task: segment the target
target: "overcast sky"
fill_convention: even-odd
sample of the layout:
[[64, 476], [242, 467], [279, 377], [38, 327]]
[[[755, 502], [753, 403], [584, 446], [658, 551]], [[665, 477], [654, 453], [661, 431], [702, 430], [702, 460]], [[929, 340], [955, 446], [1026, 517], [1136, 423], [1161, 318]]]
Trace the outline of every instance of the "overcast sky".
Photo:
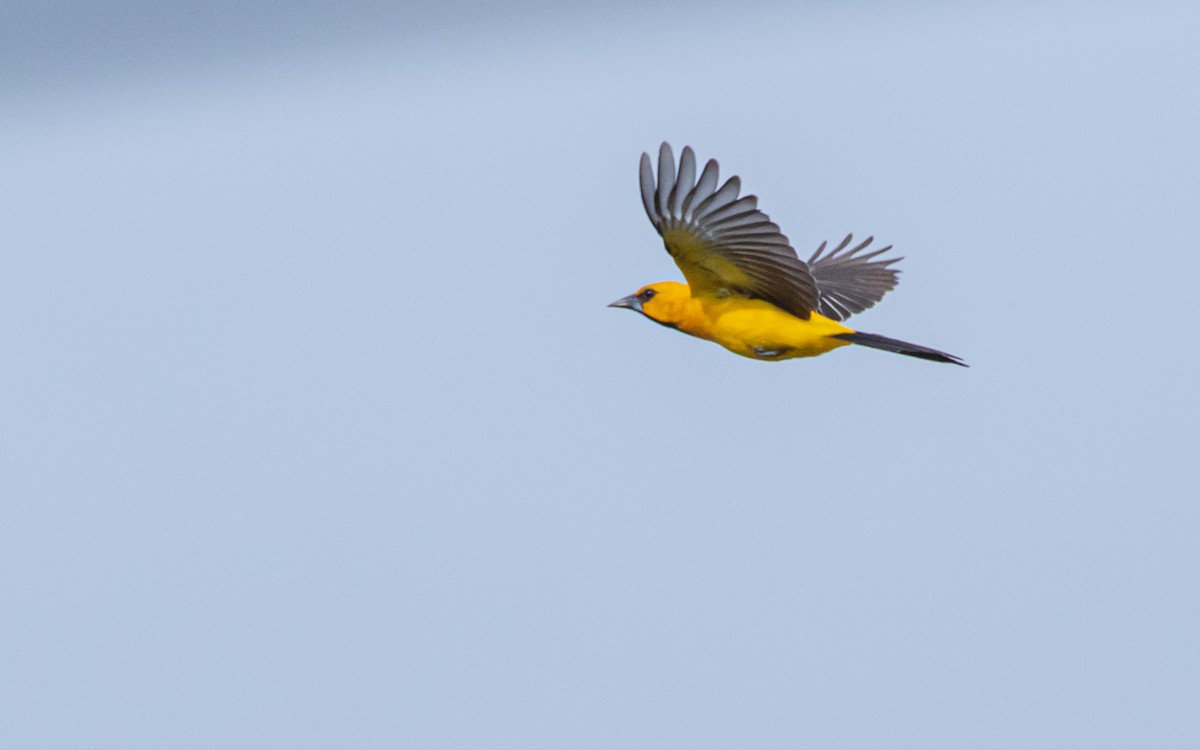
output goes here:
[[[795, 3], [740, 9], [669, 2], [565, 11], [537, 1], [514, 6], [311, 2], [7, 3], [0, 15], [0, 188], [0, 352], [0, 746], [27, 748], [401, 747], [410, 748], [1190, 748], [1200, 746], [1200, 445], [1197, 208], [1200, 203], [1200, 12], [1190, 3], [1097, 4]], [[604, 305], [648, 282], [680, 278], [639, 205], [636, 160], [664, 140], [722, 160], [806, 256], [824, 239], [873, 235], [905, 256], [900, 287], [850, 325], [962, 355], [969, 370], [849, 346], [814, 360], [756, 363]]]

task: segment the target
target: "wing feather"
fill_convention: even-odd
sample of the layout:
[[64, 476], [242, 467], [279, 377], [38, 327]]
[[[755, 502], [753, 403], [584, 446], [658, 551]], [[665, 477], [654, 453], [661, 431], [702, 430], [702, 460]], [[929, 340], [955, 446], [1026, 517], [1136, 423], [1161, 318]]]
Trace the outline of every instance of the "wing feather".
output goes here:
[[681, 156], [678, 175], [675, 184], [672, 188], [668, 202], [671, 215], [676, 216], [683, 216], [683, 200], [692, 190], [695, 184], [696, 172], [696, 164], [694, 155], [690, 150], [686, 150]]
[[723, 240], [729, 238], [736, 238], [740, 241], [756, 242], [764, 245], [781, 246], [787, 246], [787, 242], [776, 240], [779, 236], [777, 228], [760, 229], [756, 226], [749, 229], [740, 229], [736, 231], [724, 232], [715, 232], [710, 236], [715, 240]]
[[698, 220], [706, 218], [710, 213], [714, 213], [734, 201], [740, 191], [740, 177], [734, 176], [727, 180], [724, 185], [698, 204], [693, 212], [693, 218]]
[[762, 299], [806, 320], [818, 306], [820, 295], [817, 284], [806, 263], [800, 260], [778, 227], [757, 206], [757, 197], [750, 195], [739, 198], [742, 182], [734, 175], [719, 187], [719, 166], [715, 160], [709, 160], [694, 184], [696, 163], [692, 148], [684, 147], [677, 170], [671, 147], [665, 143], [659, 149], [656, 179], [649, 154], [642, 154], [639, 171], [643, 207], [695, 294], [717, 296], [736, 295]]
[[718, 209], [712, 210], [703, 217], [714, 229], [725, 230], [756, 221], [759, 214], [757, 207], [757, 196], [749, 195], [738, 199]]
[[[685, 221], [690, 221], [694, 215], [693, 206], [707, 199], [715, 190], [719, 181], [719, 166], [715, 159], [709, 159], [695, 187], [685, 198], [681, 215]], [[685, 147], [684, 153], [692, 152], [690, 147]]]
[[873, 240], [871, 236], [851, 249], [852, 235], [848, 236], [826, 255], [827, 243], [823, 242], [807, 263], [816, 282], [820, 295], [817, 311], [821, 314], [839, 321], [870, 308], [898, 283], [899, 270], [889, 267], [903, 258], [874, 259], [891, 249], [890, 245], [863, 253]]
[[659, 221], [659, 215], [655, 203], [655, 194], [656, 186], [650, 160], [649, 154], [643, 153], [640, 163], [639, 181], [642, 200], [644, 208], [650, 221], [657, 226]]
[[660, 151], [658, 165], [658, 173], [660, 177], [657, 187], [655, 204], [660, 216], [671, 216], [668, 203], [669, 191], [674, 187], [676, 174], [673, 156], [668, 152]]

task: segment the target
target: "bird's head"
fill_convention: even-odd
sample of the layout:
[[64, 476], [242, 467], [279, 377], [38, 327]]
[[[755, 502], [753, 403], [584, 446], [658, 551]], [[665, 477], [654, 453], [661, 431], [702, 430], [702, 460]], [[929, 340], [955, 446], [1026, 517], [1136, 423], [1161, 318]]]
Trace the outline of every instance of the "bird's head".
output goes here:
[[639, 312], [652, 320], [668, 327], [679, 328], [688, 312], [688, 307], [692, 300], [688, 285], [677, 282], [657, 282], [643, 287], [633, 294], [611, 303], [608, 307], [626, 308]]

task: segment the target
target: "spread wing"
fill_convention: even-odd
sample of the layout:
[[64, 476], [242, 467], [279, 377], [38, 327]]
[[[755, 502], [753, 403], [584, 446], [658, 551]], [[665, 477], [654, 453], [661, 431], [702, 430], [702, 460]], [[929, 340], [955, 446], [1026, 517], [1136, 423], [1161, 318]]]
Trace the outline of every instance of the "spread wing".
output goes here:
[[824, 255], [827, 243], [823, 243], [808, 261], [808, 267], [816, 282], [819, 293], [818, 312], [822, 315], [840, 321], [871, 307], [897, 284], [899, 271], [889, 267], [903, 258], [874, 259], [890, 249], [891, 245], [860, 254], [873, 241], [871, 237], [850, 249], [853, 235], [847, 235], [845, 239], [829, 253]]
[[739, 198], [740, 178], [733, 176], [719, 187], [718, 162], [709, 159], [697, 180], [696, 158], [690, 146], [683, 149], [677, 171], [671, 146], [663, 142], [659, 152], [657, 182], [648, 153], [642, 155], [640, 166], [640, 187], [645, 210], [695, 295], [726, 296], [731, 295], [762, 299], [805, 320], [818, 305], [821, 297], [817, 280], [768, 216], [757, 208], [757, 198], [751, 194]]

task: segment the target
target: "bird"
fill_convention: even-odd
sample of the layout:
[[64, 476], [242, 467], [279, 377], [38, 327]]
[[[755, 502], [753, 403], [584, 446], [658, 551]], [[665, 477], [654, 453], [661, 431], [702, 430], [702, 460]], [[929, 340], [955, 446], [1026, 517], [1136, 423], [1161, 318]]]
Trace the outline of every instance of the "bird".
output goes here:
[[816, 356], [853, 344], [937, 362], [968, 366], [960, 357], [936, 349], [853, 329], [842, 323], [852, 315], [872, 307], [897, 285], [898, 269], [891, 267], [903, 258], [881, 258], [893, 246], [871, 249], [872, 236], [856, 244], [850, 234], [833, 248], [823, 241], [807, 262], [801, 260], [777, 224], [758, 208], [756, 195], [739, 196], [742, 181], [735, 175], [720, 185], [718, 161], [709, 159], [697, 177], [697, 161], [692, 147], [683, 148], [677, 167], [671, 147], [665, 141], [659, 148], [656, 178], [649, 153], [642, 153], [639, 170], [641, 196], [645, 211], [686, 280], [651, 283], [608, 306], [633, 310], [659, 324], [717, 344], [738, 355], [765, 362]]

